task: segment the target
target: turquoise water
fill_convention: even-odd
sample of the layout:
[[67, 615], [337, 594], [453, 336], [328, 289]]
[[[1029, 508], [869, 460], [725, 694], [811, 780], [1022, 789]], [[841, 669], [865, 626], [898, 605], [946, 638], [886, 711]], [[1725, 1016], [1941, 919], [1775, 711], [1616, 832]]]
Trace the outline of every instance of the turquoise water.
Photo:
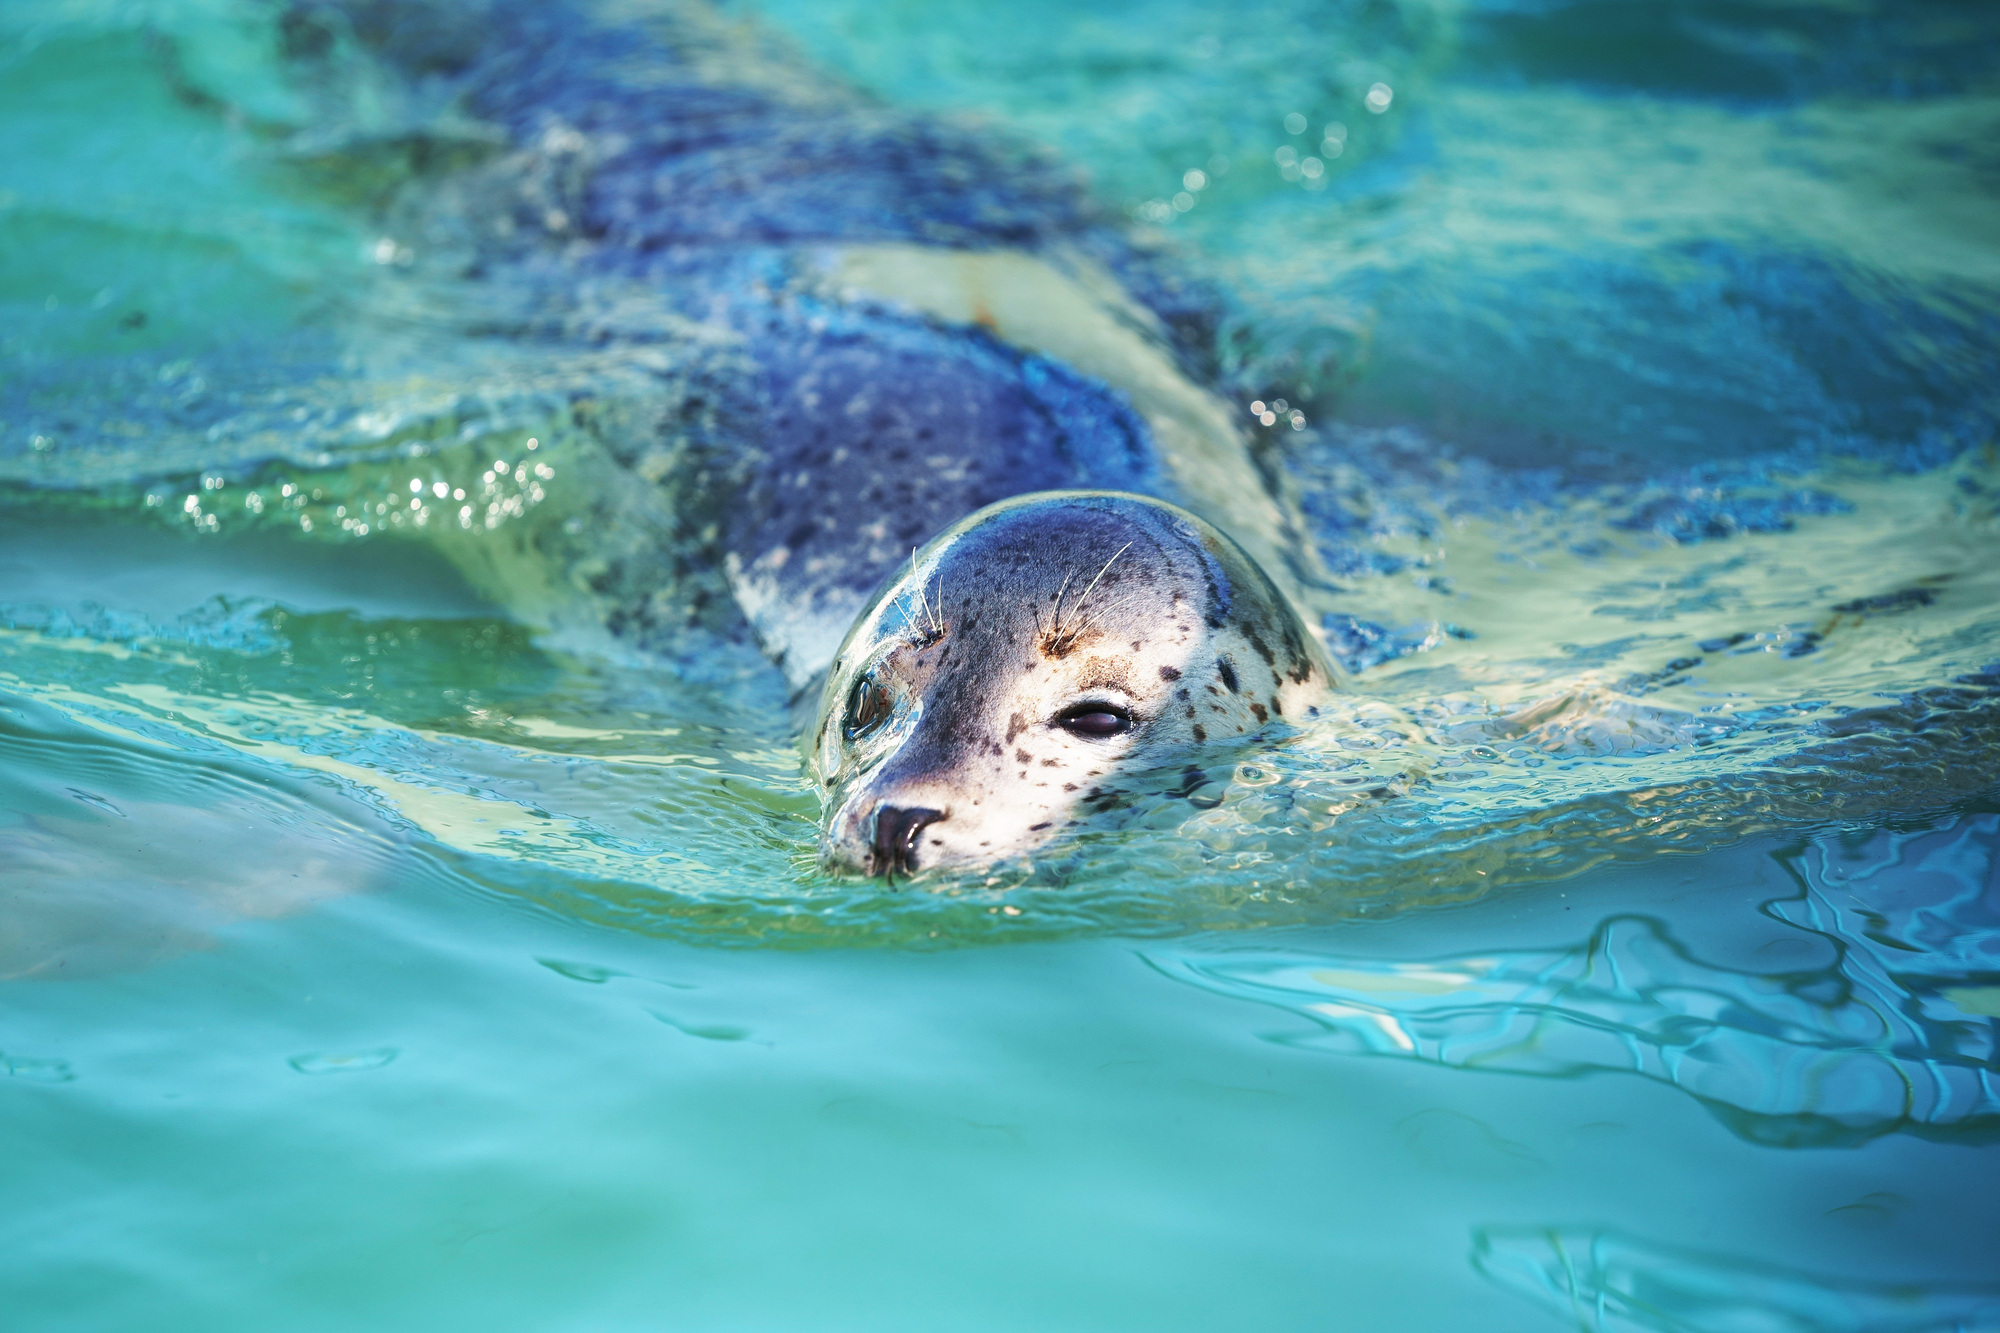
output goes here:
[[[1312, 523], [1330, 586], [1310, 593], [1355, 676], [1326, 726], [1235, 758], [1034, 867], [894, 892], [821, 874], [784, 681], [739, 637], [715, 631], [645, 649], [606, 633], [602, 573], [659, 514], [620, 482], [604, 448], [713, 353], [633, 291], [476, 293], [442, 275], [396, 212], [497, 150], [435, 87], [369, 66], [307, 67], [277, 9], [222, 3], [13, 3], [0, 18], [0, 860], [0, 1304], [7, 1328], [1122, 1328], [1967, 1330], [2000, 1327], [2000, 805], [1994, 804], [2000, 649], [2000, 230], [1994, 155], [2000, 26], [1981, 6], [1562, 4], [1187, 6], [738, 4], [721, 19], [895, 106], [1050, 146], [1177, 269], [1222, 293], [1187, 360], [1236, 409], [1286, 399], [1259, 435]], [[566, 342], [538, 331], [549, 310], [595, 331]]]

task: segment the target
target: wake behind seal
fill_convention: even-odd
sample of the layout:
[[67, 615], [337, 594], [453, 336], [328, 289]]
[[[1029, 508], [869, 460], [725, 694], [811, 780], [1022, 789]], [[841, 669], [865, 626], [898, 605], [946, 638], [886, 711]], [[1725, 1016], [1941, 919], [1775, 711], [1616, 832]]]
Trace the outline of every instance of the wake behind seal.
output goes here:
[[1325, 653], [1266, 574], [1227, 536], [1183, 509], [1137, 494], [1071, 491], [1027, 495], [987, 507], [938, 536], [859, 618], [841, 648], [824, 689], [810, 763], [826, 800], [821, 854], [832, 866], [877, 875], [995, 862], [1029, 853], [1080, 819], [1117, 801], [1121, 779], [1167, 766], [1205, 745], [1238, 740], [1312, 713], [1334, 677]]

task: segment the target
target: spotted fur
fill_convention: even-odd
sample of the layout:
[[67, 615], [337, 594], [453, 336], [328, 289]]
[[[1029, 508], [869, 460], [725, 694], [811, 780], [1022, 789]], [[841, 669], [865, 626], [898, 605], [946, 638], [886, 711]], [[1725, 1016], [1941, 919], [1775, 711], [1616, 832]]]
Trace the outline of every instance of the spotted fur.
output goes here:
[[[1304, 714], [1332, 681], [1325, 655], [1270, 579], [1227, 536], [1182, 509], [1134, 494], [1071, 491], [1026, 495], [982, 509], [935, 539], [860, 617], [838, 654], [822, 697], [811, 767], [827, 798], [822, 845], [830, 863], [863, 872], [882, 869], [876, 822], [882, 810], [936, 813], [915, 836], [910, 859], [915, 868], [990, 862], [1030, 851], [1089, 813], [1117, 801], [1121, 774], [1161, 767], [1200, 747], [1243, 738]], [[1061, 724], [1063, 716], [1096, 703], [1130, 715], [1130, 729], [1113, 736], [1075, 735]], [[857, 733], [851, 706], [863, 688], [887, 693], [888, 712], [872, 729]]]

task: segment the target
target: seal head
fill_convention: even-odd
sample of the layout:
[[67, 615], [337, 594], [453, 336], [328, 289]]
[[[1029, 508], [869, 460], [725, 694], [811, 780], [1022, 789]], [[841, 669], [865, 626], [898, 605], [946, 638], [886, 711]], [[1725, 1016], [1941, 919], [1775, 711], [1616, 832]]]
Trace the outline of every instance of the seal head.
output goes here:
[[880, 875], [988, 863], [1029, 852], [1081, 817], [1116, 800], [1119, 775], [1161, 768], [1198, 747], [1237, 740], [1303, 715], [1333, 682], [1327, 658], [1275, 585], [1235, 543], [1205, 522], [1172, 505], [1130, 493], [1071, 491], [1032, 494], [989, 505], [935, 538], [859, 617], [840, 650], [822, 695], [810, 766], [826, 798], [822, 850], [833, 866]]

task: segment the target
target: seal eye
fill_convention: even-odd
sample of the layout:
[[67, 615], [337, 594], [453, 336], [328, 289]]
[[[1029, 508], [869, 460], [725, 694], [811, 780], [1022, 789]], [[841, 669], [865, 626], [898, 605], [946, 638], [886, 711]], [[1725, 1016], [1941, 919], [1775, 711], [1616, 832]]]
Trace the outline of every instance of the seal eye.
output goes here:
[[848, 740], [858, 740], [871, 733], [887, 720], [893, 711], [888, 692], [872, 675], [863, 675], [856, 682], [849, 695], [844, 726], [844, 734]]
[[1115, 705], [1100, 703], [1089, 703], [1075, 706], [1055, 718], [1056, 724], [1075, 736], [1091, 739], [1105, 738], [1129, 731], [1133, 723], [1129, 712]]

